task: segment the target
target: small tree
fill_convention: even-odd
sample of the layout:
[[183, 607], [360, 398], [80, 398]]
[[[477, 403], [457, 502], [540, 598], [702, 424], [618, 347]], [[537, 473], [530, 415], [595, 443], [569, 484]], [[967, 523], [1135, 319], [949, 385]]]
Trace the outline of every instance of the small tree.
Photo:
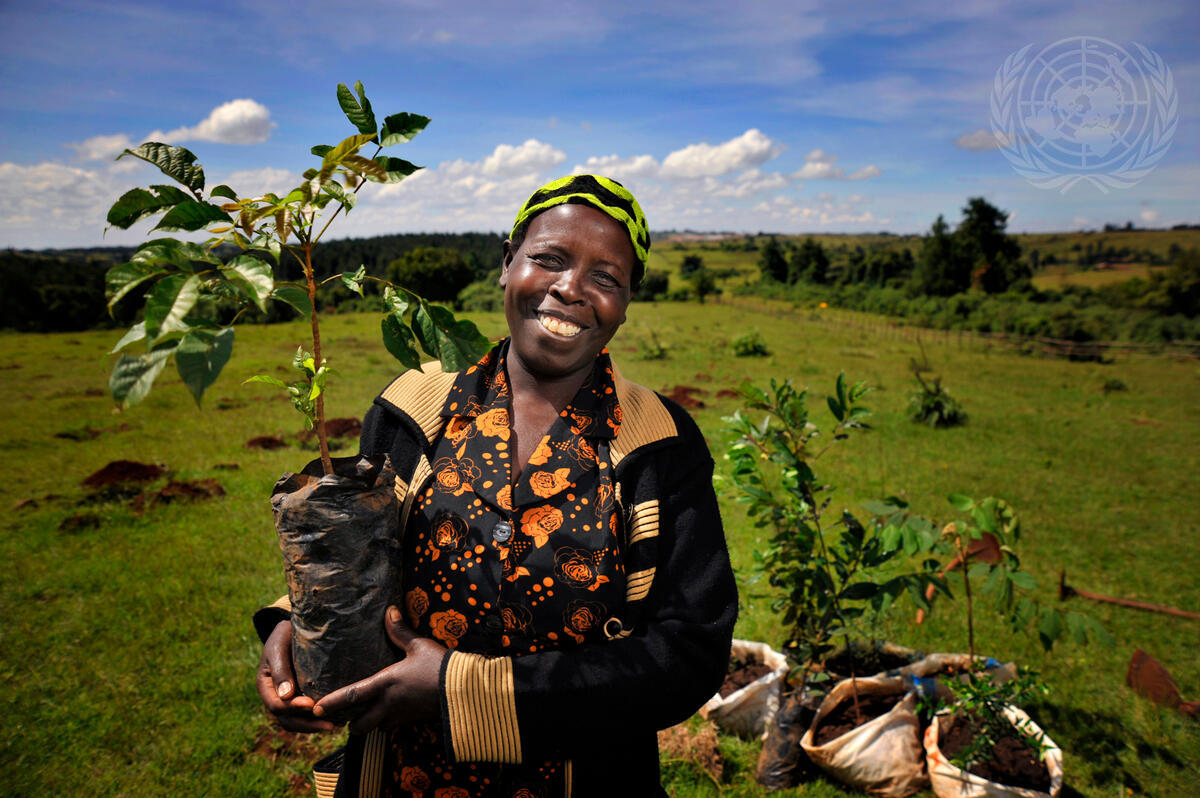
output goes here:
[[788, 266], [781, 246], [773, 235], [761, 249], [758, 260], [758, 264], [762, 278], [782, 282], [786, 282]]
[[828, 283], [829, 259], [823, 247], [812, 238], [808, 236], [798, 248], [792, 250], [789, 257], [787, 279], [789, 283], [795, 283], [802, 280], [818, 284]]
[[[318, 287], [312, 250], [339, 214], [353, 210], [358, 192], [366, 182], [397, 183], [421, 168], [406, 160], [379, 154], [383, 148], [409, 141], [426, 127], [430, 118], [410, 113], [389, 114], [380, 126], [360, 81], [354, 91], [338, 83], [338, 104], [357, 131], [336, 145], [316, 145], [310, 150], [321, 162], [304, 173], [302, 184], [281, 196], [239, 197], [232, 187], [220, 184], [204, 194], [205, 174], [195, 155], [185, 148], [151, 141], [121, 153], [149, 162], [178, 184], [132, 189], [117, 200], [108, 213], [108, 224], [125, 230], [146, 216], [163, 215], [153, 230], [211, 233], [204, 245], [161, 237], [140, 245], [129, 262], [111, 268], [106, 276], [109, 311], [134, 291], [144, 291], [144, 315], [114, 347], [113, 354], [142, 341], [146, 351], [140, 355], [121, 354], [108, 383], [114, 399], [125, 407], [142, 401], [170, 359], [198, 403], [231, 357], [235, 322], [254, 306], [265, 312], [270, 302], [286, 303], [311, 321], [312, 351], [300, 348], [292, 362], [302, 375], [291, 385], [269, 375], [250, 379], [284, 388], [310, 428], [316, 427], [324, 473], [333, 473], [324, 420], [324, 391], [329, 372], [323, 355], [316, 301]], [[354, 273], [330, 276], [361, 296], [365, 280], [382, 283], [385, 314], [382, 323], [383, 344], [406, 368], [420, 366], [419, 348], [451, 369], [464, 368], [484, 353], [489, 344], [471, 322], [456, 320], [451, 312], [406, 289], [369, 276], [363, 266]], [[277, 279], [275, 272], [285, 252], [300, 265], [304, 283]], [[222, 245], [234, 245], [239, 253], [226, 261], [220, 255]], [[359, 151], [371, 144], [375, 149], [370, 158]], [[224, 310], [231, 311], [232, 320], [222, 324]]]
[[[902, 503], [896, 498], [867, 508], [882, 515], [866, 526], [845, 510], [835, 521], [825, 517], [834, 487], [818, 479], [811, 467], [829, 448], [848, 438], [852, 431], [865, 429], [870, 412], [860, 401], [869, 390], [862, 382], [849, 386], [840, 374], [833, 395], [826, 400], [835, 423], [825, 435], [810, 421], [806, 391], [797, 391], [790, 382], [771, 382], [770, 392], [744, 385], [740, 391], [750, 410], [765, 414], [760, 422], [738, 412], [726, 420], [737, 437], [728, 448], [732, 479], [757, 526], [772, 529], [772, 539], [759, 559], [771, 586], [784, 591], [774, 604], [788, 628], [784, 649], [804, 673], [823, 662], [839, 640], [852, 632], [856, 621], [867, 612], [882, 613], [906, 589], [924, 606], [921, 589], [928, 577], [920, 572], [902, 573], [880, 583], [878, 570], [912, 543], [914, 552], [933, 543], [932, 525], [918, 533], [916, 521], [909, 527]], [[891, 521], [881, 522], [884, 513]]]
[[704, 268], [704, 263], [702, 257], [695, 254], [688, 254], [683, 259], [680, 266], [680, 275], [685, 278]]
[[963, 218], [955, 234], [962, 257], [969, 262], [971, 271], [984, 291], [990, 294], [1002, 293], [1019, 280], [1031, 278], [1032, 274], [1029, 265], [1021, 260], [1021, 247], [1016, 238], [1006, 234], [1007, 214], [989, 203], [982, 197], [970, 198], [963, 210]]
[[954, 235], [950, 232], [943, 216], [939, 215], [922, 243], [921, 253], [914, 270], [911, 282], [912, 289], [919, 294], [937, 296], [949, 296], [968, 290], [971, 282], [971, 266], [969, 261], [962, 257]]
[[689, 282], [697, 298], [702, 305], [705, 301], [705, 298], [717, 291], [717, 287], [715, 278], [712, 272], [702, 266], [699, 270], [695, 271], [690, 275]]

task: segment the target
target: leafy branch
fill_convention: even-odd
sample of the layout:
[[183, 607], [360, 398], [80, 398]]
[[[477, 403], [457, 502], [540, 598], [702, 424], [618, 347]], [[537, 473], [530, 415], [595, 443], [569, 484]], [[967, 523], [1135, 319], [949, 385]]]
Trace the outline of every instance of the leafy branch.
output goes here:
[[[109, 312], [134, 292], [144, 296], [141, 318], [120, 340], [111, 353], [122, 352], [109, 380], [114, 399], [126, 408], [143, 400], [170, 359], [198, 403], [231, 357], [235, 322], [254, 307], [265, 313], [272, 302], [287, 305], [311, 322], [311, 355], [301, 347], [294, 362], [302, 377], [292, 385], [268, 376], [248, 380], [284, 388], [310, 428], [316, 427], [325, 473], [332, 471], [324, 420], [324, 391], [329, 371], [323, 354], [316, 300], [317, 286], [312, 251], [337, 217], [354, 209], [359, 191], [367, 183], [398, 183], [421, 168], [404, 159], [379, 154], [383, 148], [409, 141], [428, 125], [430, 118], [408, 112], [388, 115], [380, 126], [360, 81], [353, 90], [338, 83], [337, 102], [357, 132], [335, 145], [316, 145], [311, 150], [321, 164], [304, 172], [302, 183], [287, 193], [242, 198], [228, 185], [218, 185], [205, 194], [205, 174], [195, 155], [185, 148], [150, 141], [120, 154], [148, 162], [179, 184], [130, 189], [115, 202], [107, 216], [108, 225], [125, 230], [144, 218], [162, 214], [153, 230], [193, 232], [204, 230], [212, 236], [202, 244], [158, 237], [139, 246], [129, 261], [111, 268], [105, 277]], [[419, 367], [423, 354], [440, 360], [446, 369], [459, 370], [478, 360], [489, 344], [474, 325], [404, 288], [367, 275], [364, 266], [353, 274], [338, 275], [347, 287], [360, 294], [367, 278], [384, 284], [385, 315], [380, 324], [384, 346], [407, 368]], [[275, 272], [285, 249], [303, 270], [304, 284], [278, 279]], [[222, 245], [235, 245], [240, 253], [224, 262], [217, 254]], [[134, 355], [121, 350], [144, 341], [145, 352]], [[376, 146], [371, 157], [360, 153], [370, 143]]]

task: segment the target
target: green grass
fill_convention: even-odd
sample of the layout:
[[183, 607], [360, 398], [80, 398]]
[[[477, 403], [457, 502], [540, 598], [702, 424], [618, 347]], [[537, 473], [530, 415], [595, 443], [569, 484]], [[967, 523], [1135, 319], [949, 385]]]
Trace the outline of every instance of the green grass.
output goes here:
[[[199, 411], [173, 373], [163, 378], [144, 406], [117, 415], [102, 394], [114, 332], [0, 336], [6, 348], [0, 506], [5, 509], [0, 556], [8, 566], [0, 585], [0, 674], [6, 687], [0, 702], [9, 727], [0, 746], [5, 775], [0, 795], [287, 795], [305, 768], [301, 757], [269, 757], [251, 750], [266, 727], [251, 681], [260, 648], [249, 622], [252, 611], [285, 590], [267, 499], [274, 480], [315, 455], [295, 445], [273, 452], [251, 451], [241, 445], [256, 434], [294, 436], [302, 424], [289, 405], [264, 386], [238, 384], [248, 376], [287, 363], [306, 330], [303, 325], [240, 328], [234, 358]], [[925, 350], [971, 418], [963, 428], [934, 431], [906, 420], [915, 345], [880, 328], [842, 327], [836, 314], [792, 310], [784, 304], [746, 301], [737, 303], [635, 305], [611, 349], [624, 374], [659, 391], [684, 384], [704, 389], [705, 408], [693, 410], [722, 468], [723, 417], [738, 404], [715, 394], [742, 381], [790, 377], [811, 387], [814, 417], [824, 420], [824, 397], [840, 371], [873, 384], [874, 429], [818, 463], [818, 474], [836, 485], [835, 507], [892, 492], [907, 497], [917, 511], [947, 520], [949, 492], [1002, 496], [1022, 512], [1022, 563], [1039, 580], [1039, 599], [1053, 601], [1060, 568], [1081, 589], [1200, 610], [1200, 477], [1200, 363], [1144, 358], [1105, 365], [1043, 360], [959, 345], [954, 338], [929, 336]], [[1068, 787], [1084, 795], [1191, 795], [1200, 772], [1200, 728], [1134, 695], [1123, 683], [1129, 656], [1141, 647], [1171, 669], [1186, 698], [1200, 698], [1200, 622], [1075, 601], [1108, 625], [1118, 642], [1114, 648], [1063, 646], [1050, 655], [988, 616], [977, 625], [980, 650], [1038, 668], [1054, 692], [1030, 713], [1065, 750]], [[360, 416], [396, 369], [378, 341], [378, 321], [369, 315], [327, 318], [324, 335], [338, 376], [329, 395], [329, 416]], [[93, 501], [79, 481], [119, 457], [167, 464], [178, 478], [216, 477], [228, 493], [215, 501], [152, 507], [139, 517], [120, 501]], [[762, 539], [724, 486], [720, 500], [742, 593], [738, 636], [778, 643], [783, 632], [753, 561]], [[928, 651], [965, 649], [963, 621], [951, 603], [941, 603], [922, 627], [913, 625], [911, 605], [901, 604], [886, 622], [889, 639]], [[752, 780], [758, 745], [722, 736], [726, 796], [763, 796]], [[666, 769], [672, 792], [686, 797], [716, 794], [713, 784], [684, 764]], [[730, 343], [755, 327], [773, 350], [766, 358], [733, 358]], [[652, 328], [669, 353], [666, 360], [637, 361], [637, 340]], [[99, 526], [60, 532], [61, 521], [82, 511], [99, 515]], [[793, 795], [846, 795], [832, 782], [818, 780]], [[53, 436], [85, 427], [108, 431], [83, 442]], [[503, 331], [499, 313], [475, 317], [487, 334]], [[1105, 379], [1122, 379], [1130, 390], [1103, 394]], [[9, 509], [26, 498], [41, 499], [37, 508]]]

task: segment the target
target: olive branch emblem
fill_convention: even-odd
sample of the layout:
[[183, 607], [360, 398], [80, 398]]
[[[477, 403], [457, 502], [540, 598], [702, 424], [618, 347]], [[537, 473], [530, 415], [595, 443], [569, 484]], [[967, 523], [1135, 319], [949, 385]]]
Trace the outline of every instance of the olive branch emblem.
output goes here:
[[1016, 172], [1037, 188], [1057, 189], [1064, 194], [1083, 180], [1105, 193], [1111, 188], [1126, 188], [1135, 185], [1153, 170], [1169, 149], [1178, 124], [1178, 94], [1171, 71], [1160, 55], [1138, 43], [1134, 44], [1141, 56], [1139, 66], [1145, 78], [1149, 96], [1149, 131], [1131, 144], [1118, 162], [1106, 171], [1069, 171], [1070, 167], [1057, 162], [1047, 156], [1021, 126], [1018, 91], [1033, 61], [1029, 56], [1033, 44], [1027, 45], [1007, 57], [995, 75], [990, 103], [992, 132], [1002, 153], [1009, 161]]

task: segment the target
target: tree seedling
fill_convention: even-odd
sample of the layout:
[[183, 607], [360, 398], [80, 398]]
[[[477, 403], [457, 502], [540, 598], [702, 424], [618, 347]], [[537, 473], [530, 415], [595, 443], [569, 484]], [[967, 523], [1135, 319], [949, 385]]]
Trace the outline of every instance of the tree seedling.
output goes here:
[[[178, 373], [198, 403], [231, 357], [235, 323], [254, 308], [265, 313], [271, 301], [286, 304], [311, 321], [311, 352], [301, 347], [292, 361], [301, 376], [291, 383], [264, 375], [248, 379], [284, 388], [310, 428], [316, 427], [324, 473], [333, 473], [325, 427], [324, 394], [330, 371], [323, 353], [315, 299], [320, 285], [337, 280], [362, 297], [364, 281], [381, 282], [385, 311], [381, 324], [384, 347], [406, 368], [420, 367], [419, 348], [452, 371], [474, 363], [490, 345], [473, 324], [403, 288], [367, 274], [364, 267], [317, 282], [312, 250], [341, 213], [350, 213], [365, 183], [397, 184], [420, 168], [404, 159], [380, 154], [383, 148], [408, 142], [428, 125], [429, 117], [408, 113], [391, 114], [380, 125], [360, 81], [353, 89], [338, 83], [337, 101], [356, 131], [336, 145], [316, 145], [310, 150], [320, 163], [303, 174], [303, 182], [287, 193], [242, 198], [227, 184], [205, 190], [205, 174], [195, 155], [185, 148], [152, 141], [121, 153], [151, 163], [177, 184], [135, 188], [121, 196], [108, 212], [108, 224], [125, 230], [145, 217], [162, 214], [154, 230], [210, 233], [204, 244], [159, 237], [141, 244], [129, 261], [111, 268], [105, 276], [109, 313], [126, 297], [136, 292], [144, 297], [141, 317], [111, 350], [114, 354], [137, 342], [145, 342], [143, 354], [122, 354], [112, 370], [109, 386], [114, 399], [126, 408], [143, 400], [169, 360], [174, 360]], [[303, 273], [303, 283], [276, 278], [283, 257], [295, 259]], [[220, 253], [231, 246], [238, 253], [225, 261]]]

